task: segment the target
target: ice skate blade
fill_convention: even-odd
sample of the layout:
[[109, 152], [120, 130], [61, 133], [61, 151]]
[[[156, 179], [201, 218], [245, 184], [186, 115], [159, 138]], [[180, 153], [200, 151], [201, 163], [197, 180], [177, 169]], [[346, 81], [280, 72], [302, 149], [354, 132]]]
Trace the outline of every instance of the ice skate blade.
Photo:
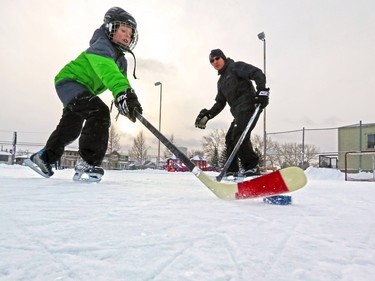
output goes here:
[[96, 173], [80, 173], [76, 172], [73, 177], [73, 181], [77, 182], [94, 183], [98, 183], [100, 182], [102, 178], [102, 174]]

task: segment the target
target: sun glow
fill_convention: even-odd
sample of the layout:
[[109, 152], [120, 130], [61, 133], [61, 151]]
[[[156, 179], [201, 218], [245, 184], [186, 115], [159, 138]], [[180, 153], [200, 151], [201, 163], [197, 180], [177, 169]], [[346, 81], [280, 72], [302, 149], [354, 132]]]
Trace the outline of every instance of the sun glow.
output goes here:
[[130, 135], [135, 137], [137, 135], [141, 128], [140, 128], [139, 124], [131, 122], [129, 119], [124, 116], [119, 116], [117, 121], [114, 120], [114, 122], [112, 121], [116, 128], [116, 129], [120, 135]]

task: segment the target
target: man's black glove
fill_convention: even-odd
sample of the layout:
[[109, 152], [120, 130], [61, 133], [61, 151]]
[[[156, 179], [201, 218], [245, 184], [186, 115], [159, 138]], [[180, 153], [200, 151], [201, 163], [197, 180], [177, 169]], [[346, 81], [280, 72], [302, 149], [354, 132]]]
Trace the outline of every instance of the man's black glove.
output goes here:
[[265, 88], [257, 91], [256, 95], [254, 100], [255, 104], [260, 104], [261, 109], [264, 109], [269, 103], [269, 98], [270, 90], [269, 88]]
[[117, 97], [115, 101], [115, 104], [120, 114], [121, 114], [127, 117], [133, 122], [136, 122], [135, 111], [136, 109], [141, 115], [143, 111], [143, 110], [140, 103], [139, 102], [137, 96], [132, 88], [128, 88], [125, 92], [120, 93]]
[[195, 127], [202, 129], [204, 129], [206, 128], [206, 124], [208, 121], [208, 120], [212, 118], [212, 115], [211, 115], [209, 110], [205, 109], [202, 109], [196, 119], [195, 123]]

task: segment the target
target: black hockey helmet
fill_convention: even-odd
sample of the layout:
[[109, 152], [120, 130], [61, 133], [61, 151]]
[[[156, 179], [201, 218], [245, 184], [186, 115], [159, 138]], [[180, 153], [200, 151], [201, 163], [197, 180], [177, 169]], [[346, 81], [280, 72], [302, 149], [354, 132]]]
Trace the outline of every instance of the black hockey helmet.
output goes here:
[[106, 34], [113, 43], [113, 36], [114, 34], [120, 26], [120, 25], [124, 25], [129, 26], [132, 30], [132, 35], [130, 44], [128, 46], [121, 44], [115, 43], [122, 51], [130, 51], [134, 48], [137, 43], [138, 39], [137, 24], [133, 16], [121, 8], [117, 7], [113, 7], [107, 11], [104, 17], [104, 23]]

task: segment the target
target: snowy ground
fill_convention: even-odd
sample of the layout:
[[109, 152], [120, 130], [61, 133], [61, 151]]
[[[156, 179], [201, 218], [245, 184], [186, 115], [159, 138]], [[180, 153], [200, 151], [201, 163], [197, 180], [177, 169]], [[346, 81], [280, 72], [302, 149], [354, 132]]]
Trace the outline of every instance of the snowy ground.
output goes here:
[[375, 183], [363, 182], [345, 182], [343, 174], [335, 170], [321, 169], [310, 169], [306, 172], [310, 182], [305, 188], [292, 194], [293, 204], [288, 206], [266, 205], [261, 199], [236, 201], [223, 201], [217, 198], [190, 173], [170, 173], [163, 171], [108, 171], [100, 184], [75, 183], [71, 181], [72, 170], [57, 171], [54, 177], [47, 179], [42, 178], [27, 167], [0, 165], [0, 281], [33, 280], [57, 280], [61, 281], [82, 280], [156, 280], [224, 280], [287, 281], [300, 280], [323, 281], [344, 280], [348, 281], [375, 280]]

